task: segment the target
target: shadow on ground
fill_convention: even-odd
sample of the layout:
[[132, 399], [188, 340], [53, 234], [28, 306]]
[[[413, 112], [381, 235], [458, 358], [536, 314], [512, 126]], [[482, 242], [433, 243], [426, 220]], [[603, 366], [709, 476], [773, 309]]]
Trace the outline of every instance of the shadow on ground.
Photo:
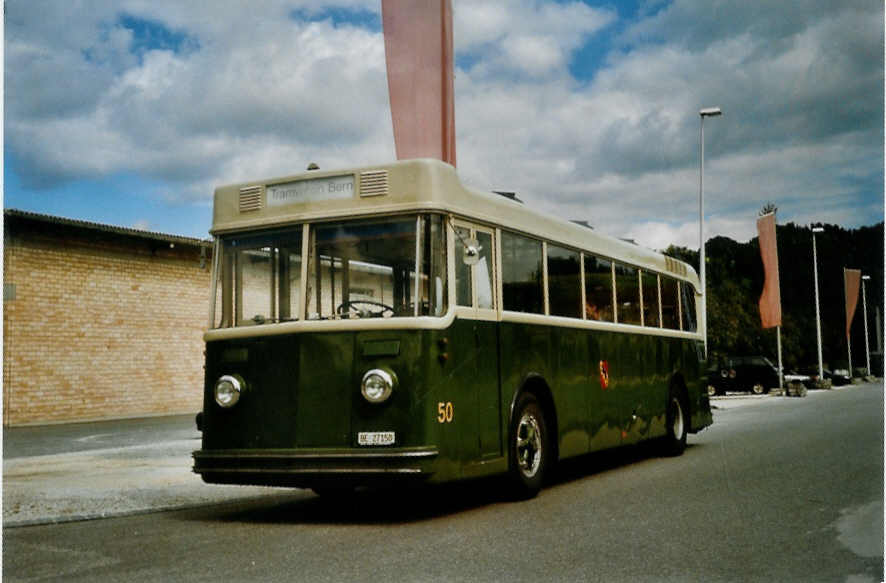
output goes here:
[[[282, 495], [267, 499], [197, 509], [188, 513], [187, 520], [231, 522], [262, 524], [398, 524], [424, 521], [498, 504], [516, 503], [533, 504], [540, 500], [517, 500], [508, 495], [508, 485], [506, 476], [493, 477], [439, 485], [420, 485], [383, 489], [361, 489], [354, 492], [319, 496], [308, 490], [294, 490], [292, 495]], [[559, 463], [545, 488], [553, 489], [566, 484], [595, 477], [646, 460], [657, 458], [660, 451], [652, 444], [643, 444], [571, 458]], [[687, 450], [703, 446], [689, 445]], [[538, 496], [545, 497], [544, 489]]]

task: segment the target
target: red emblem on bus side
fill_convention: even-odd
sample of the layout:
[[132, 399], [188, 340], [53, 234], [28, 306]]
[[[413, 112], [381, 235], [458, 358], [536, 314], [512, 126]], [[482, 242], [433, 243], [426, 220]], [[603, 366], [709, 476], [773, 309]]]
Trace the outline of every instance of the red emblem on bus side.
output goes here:
[[607, 361], [601, 360], [599, 364], [600, 384], [602, 389], [606, 390], [609, 386], [609, 366]]

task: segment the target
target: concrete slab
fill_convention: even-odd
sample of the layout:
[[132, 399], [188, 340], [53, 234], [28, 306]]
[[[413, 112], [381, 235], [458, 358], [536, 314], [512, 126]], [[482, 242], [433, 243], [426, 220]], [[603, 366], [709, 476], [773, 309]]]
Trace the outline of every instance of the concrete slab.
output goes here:
[[[180, 508], [274, 495], [300, 493], [312, 495], [302, 490], [237, 486], [206, 485], [192, 470], [191, 451], [199, 447], [199, 441], [192, 439], [157, 440], [151, 443], [40, 455], [5, 458], [3, 462], [3, 527], [74, 521]], [[49, 432], [66, 430], [48, 427]], [[78, 448], [76, 440], [71, 447]]]

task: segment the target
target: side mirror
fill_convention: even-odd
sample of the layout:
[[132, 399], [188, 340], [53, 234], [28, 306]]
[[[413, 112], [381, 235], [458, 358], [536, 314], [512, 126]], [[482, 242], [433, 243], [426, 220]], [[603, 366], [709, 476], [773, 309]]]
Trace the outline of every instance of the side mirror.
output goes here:
[[476, 265], [480, 259], [480, 252], [482, 251], [482, 247], [476, 239], [472, 238], [464, 242], [463, 253], [462, 259], [464, 264], [470, 266]]

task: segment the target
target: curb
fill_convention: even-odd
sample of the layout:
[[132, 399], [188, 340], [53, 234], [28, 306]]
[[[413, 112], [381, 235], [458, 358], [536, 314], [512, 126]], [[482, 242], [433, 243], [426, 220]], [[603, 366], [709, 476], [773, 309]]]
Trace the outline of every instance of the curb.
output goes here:
[[[3, 519], [3, 528], [18, 528], [34, 526], [64, 524], [69, 523], [140, 515], [191, 509], [212, 506], [231, 506], [242, 503], [247, 503], [262, 500], [268, 496], [252, 495], [246, 497], [221, 500], [208, 500], [201, 502], [189, 502], [178, 504], [151, 506], [147, 507], [97, 513], [89, 513], [73, 514], [65, 516], [51, 516], [32, 519], [12, 520]], [[299, 492], [299, 489], [292, 489], [292, 493]], [[275, 494], [283, 495], [283, 493], [275, 492]]]
[[3, 527], [15, 527], [72, 522], [159, 512], [248, 500], [298, 491], [293, 489], [284, 490], [259, 486], [220, 486], [205, 484], [191, 469], [191, 441], [171, 441], [114, 448], [8, 459], [3, 463]]

